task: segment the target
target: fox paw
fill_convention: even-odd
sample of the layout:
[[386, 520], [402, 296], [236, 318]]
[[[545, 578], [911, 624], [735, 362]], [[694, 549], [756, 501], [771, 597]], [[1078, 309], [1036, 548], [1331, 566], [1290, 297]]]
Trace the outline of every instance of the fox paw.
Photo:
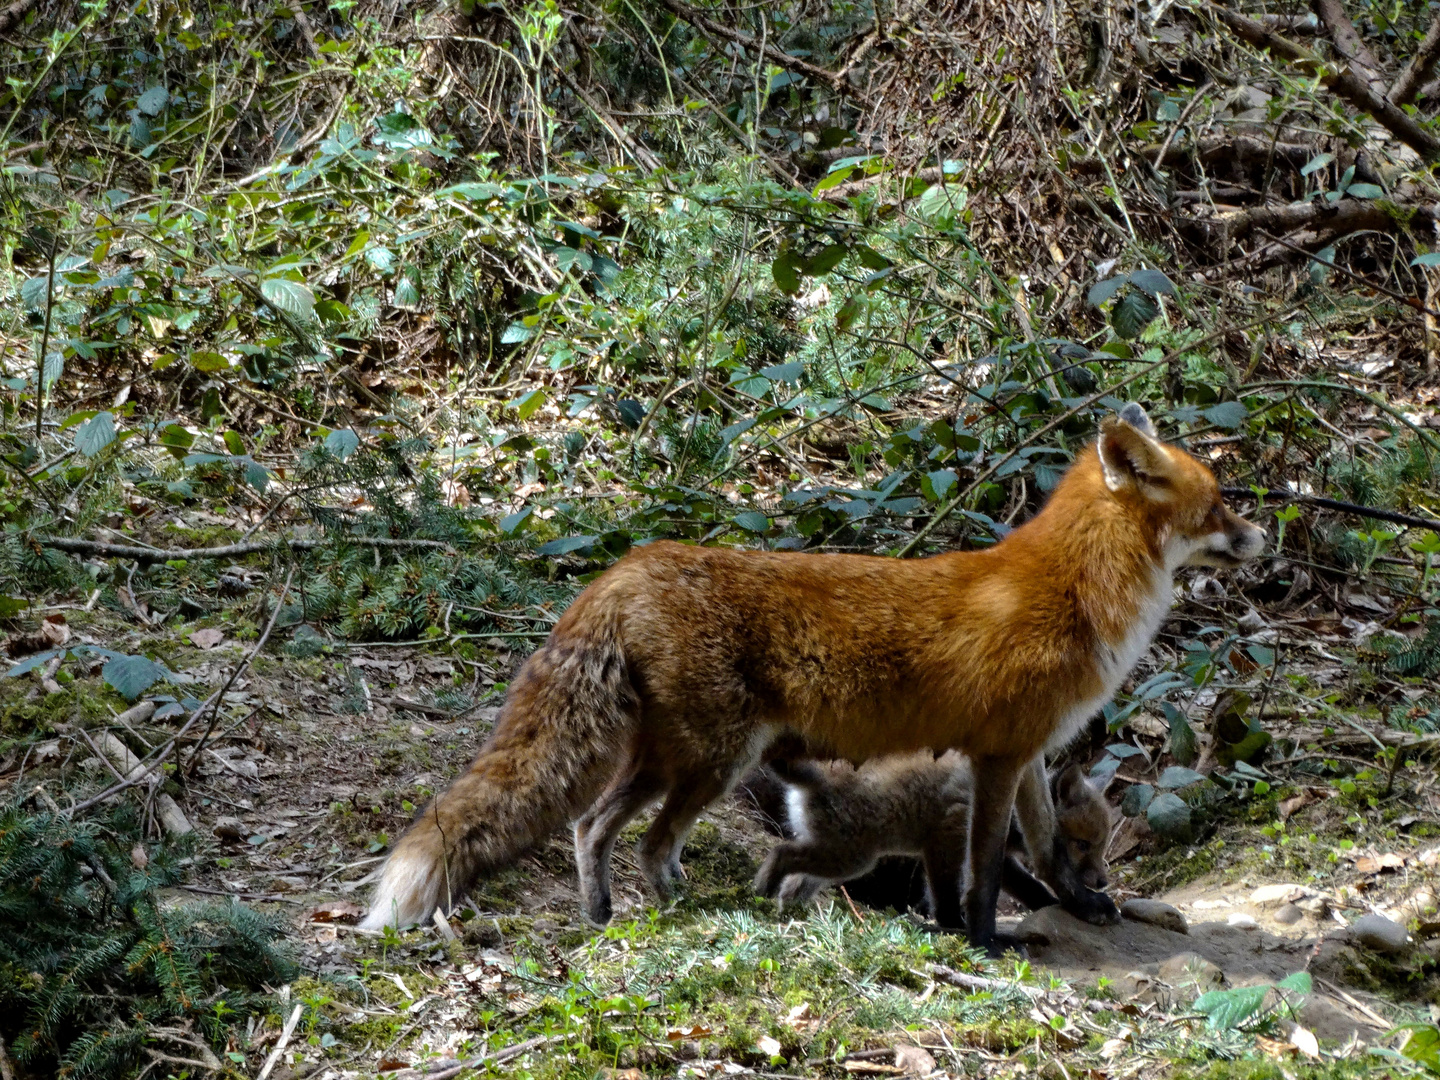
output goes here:
[[1082, 920], [1097, 926], [1113, 925], [1121, 922], [1121, 915], [1113, 900], [1105, 893], [1086, 889], [1082, 889], [1062, 903], [1064, 910]]
[[989, 940], [984, 942], [976, 941], [971, 943], [984, 949], [988, 956], [994, 959], [1002, 958], [1006, 953], [1012, 952], [1026, 959], [1029, 955], [1022, 940], [1018, 936], [1008, 933], [996, 932]]

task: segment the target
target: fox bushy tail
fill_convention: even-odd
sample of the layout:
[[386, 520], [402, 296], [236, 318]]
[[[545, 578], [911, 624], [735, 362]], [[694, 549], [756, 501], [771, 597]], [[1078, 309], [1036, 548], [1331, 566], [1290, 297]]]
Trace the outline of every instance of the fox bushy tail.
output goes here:
[[639, 714], [639, 700], [629, 676], [619, 637], [619, 616], [603, 596], [581, 597], [513, 680], [494, 730], [467, 771], [417, 816], [385, 864], [363, 929], [415, 923], [428, 919], [438, 904], [451, 905], [481, 875], [509, 865], [530, 845], [588, 808], [615, 773], [630, 744]]

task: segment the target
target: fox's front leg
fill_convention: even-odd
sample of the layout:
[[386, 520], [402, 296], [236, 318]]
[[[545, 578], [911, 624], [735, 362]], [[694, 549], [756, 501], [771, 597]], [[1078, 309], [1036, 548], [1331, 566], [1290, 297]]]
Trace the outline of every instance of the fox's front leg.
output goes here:
[[1021, 950], [1020, 941], [1012, 935], [1001, 935], [996, 932], [996, 910], [1016, 792], [1024, 763], [1002, 758], [976, 758], [974, 762], [974, 790], [971, 808], [967, 860], [968, 877], [965, 904], [965, 925], [972, 944], [998, 956], [1007, 949]]
[[1057, 818], [1042, 754], [1036, 756], [1022, 772], [1015, 802], [1016, 812], [1035, 875], [1054, 891], [1062, 907], [1076, 917], [1096, 925], [1109, 925], [1120, 922], [1120, 913], [1108, 895], [1088, 888], [1081, 882], [1078, 869], [1073, 864], [1063, 838], [1056, 826]]

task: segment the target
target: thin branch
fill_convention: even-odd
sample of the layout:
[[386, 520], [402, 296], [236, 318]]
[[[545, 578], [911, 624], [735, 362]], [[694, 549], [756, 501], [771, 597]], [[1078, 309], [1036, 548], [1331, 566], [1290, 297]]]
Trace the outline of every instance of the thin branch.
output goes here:
[[[1303, 493], [1280, 490], [1268, 490], [1265, 496], [1265, 500], [1303, 503], [1350, 514], [1412, 527], [1440, 531], [1440, 521], [1419, 517], [1385, 509], [1347, 502]], [[1221, 492], [1228, 497], [1242, 498], [1254, 497], [1255, 493], [1249, 488], [1224, 487]]]
[[236, 667], [224, 685], [203, 702], [190, 716], [182, 727], [157, 751], [152, 751], [136, 770], [132, 771], [123, 782], [115, 784], [96, 795], [70, 807], [65, 813], [71, 816], [94, 805], [107, 800], [120, 792], [141, 782], [152, 772], [162, 765], [179, 741], [185, 737], [209, 708], [218, 708], [220, 703], [243, 671], [248, 667], [264, 646], [275, 624], [296, 571], [292, 565], [270, 619], [254, 647]]
[[264, 552], [279, 548], [300, 551], [307, 551], [340, 544], [351, 544], [381, 548], [424, 548], [456, 553], [454, 546], [442, 541], [418, 539], [354, 537], [343, 536], [318, 540], [278, 540], [266, 542], [252, 542], [197, 549], [159, 549], [58, 537], [35, 537], [36, 542], [42, 546], [78, 554], [127, 559], [146, 564], [204, 558], [229, 558]]
[[1429, 161], [1440, 159], [1440, 140], [1413, 117], [1375, 91], [1353, 63], [1338, 73], [1318, 55], [1268, 30], [1262, 23], [1219, 6], [1209, 5], [1209, 10], [1241, 38], [1257, 48], [1267, 49], [1275, 56], [1295, 63], [1357, 109], [1367, 113], [1399, 139]]
[[1428, 78], [1440, 54], [1440, 14], [1437, 14], [1407, 65], [1390, 88], [1387, 97], [1395, 106], [1403, 106], [1412, 102]]
[[835, 92], [849, 97], [863, 104], [868, 104], [867, 99], [845, 79], [833, 72], [791, 55], [772, 45], [762, 45], [750, 34], [730, 28], [680, 0], [660, 0], [663, 6], [684, 21], [696, 27], [707, 37], [714, 35], [734, 42], [752, 51], [759, 50], [764, 56], [783, 68], [808, 76], [828, 86]]

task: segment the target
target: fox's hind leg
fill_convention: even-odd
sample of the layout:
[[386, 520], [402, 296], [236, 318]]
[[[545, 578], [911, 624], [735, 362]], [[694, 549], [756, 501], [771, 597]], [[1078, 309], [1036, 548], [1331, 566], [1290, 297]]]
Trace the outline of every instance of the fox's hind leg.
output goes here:
[[701, 771], [672, 782], [664, 803], [638, 847], [642, 868], [657, 896], [667, 900], [673, 896], [675, 878], [685, 876], [678, 860], [686, 839], [695, 822], [709, 805], [724, 795], [731, 785], [728, 778]]
[[655, 773], [640, 767], [632, 767], [629, 774], [606, 790], [588, 812], [574, 824], [576, 858], [583, 912], [587, 920], [597, 926], [604, 926], [612, 916], [611, 879], [611, 861], [618, 836], [628, 822], [661, 794], [665, 786], [663, 779]]

